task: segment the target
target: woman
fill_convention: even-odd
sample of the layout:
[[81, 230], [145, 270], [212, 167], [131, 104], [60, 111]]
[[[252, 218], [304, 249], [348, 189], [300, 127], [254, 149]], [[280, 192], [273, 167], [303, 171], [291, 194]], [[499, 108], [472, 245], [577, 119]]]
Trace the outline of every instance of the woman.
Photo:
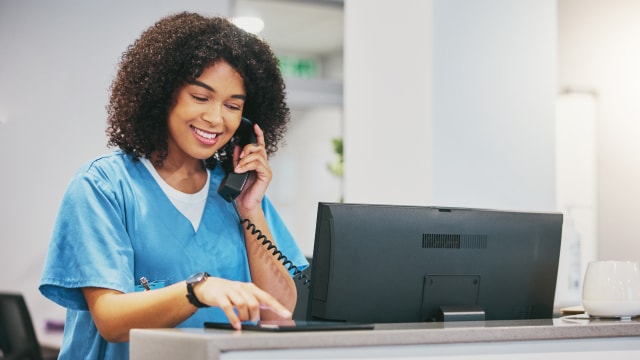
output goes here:
[[[284, 85], [274, 54], [265, 43], [221, 18], [207, 18], [197, 14], [181, 13], [162, 19], [150, 28], [124, 53], [114, 82], [108, 110], [108, 143], [120, 149], [86, 163], [72, 179], [61, 204], [40, 286], [42, 294], [68, 309], [60, 358], [122, 359], [128, 357], [129, 330], [133, 328], [184, 327], [202, 327], [205, 321], [227, 321], [238, 330], [242, 321], [290, 318], [296, 301], [296, 292], [290, 270], [257, 239], [254, 229], [259, 229], [289, 260], [303, 268], [308, 264], [265, 194], [272, 176], [267, 157], [276, 151], [290, 116], [284, 100]], [[231, 172], [250, 174], [246, 184], [233, 204], [222, 198], [216, 191], [225, 174]], [[251, 119], [256, 142], [238, 147], [234, 135], [240, 126], [242, 116]], [[239, 219], [248, 219], [253, 226], [241, 226]]]

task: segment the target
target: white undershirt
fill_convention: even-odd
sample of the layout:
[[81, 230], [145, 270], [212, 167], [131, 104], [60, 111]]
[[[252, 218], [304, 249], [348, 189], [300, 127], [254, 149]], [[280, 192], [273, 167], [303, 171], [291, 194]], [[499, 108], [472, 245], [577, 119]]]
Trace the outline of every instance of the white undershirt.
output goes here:
[[149, 171], [171, 202], [192, 224], [195, 231], [197, 231], [204, 210], [209, 188], [209, 171], [207, 171], [207, 179], [202, 189], [193, 194], [184, 193], [170, 186], [158, 173], [148, 158], [140, 158], [141, 161]]

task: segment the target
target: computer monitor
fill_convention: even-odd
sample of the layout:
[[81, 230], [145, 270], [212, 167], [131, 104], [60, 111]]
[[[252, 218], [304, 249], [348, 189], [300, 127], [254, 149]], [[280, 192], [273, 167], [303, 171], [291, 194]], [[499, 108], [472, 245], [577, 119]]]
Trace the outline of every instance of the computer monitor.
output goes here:
[[482, 314], [484, 320], [537, 319], [552, 317], [562, 229], [562, 213], [504, 211], [481, 209], [334, 203], [319, 203], [311, 275], [311, 282], [306, 319], [359, 322], [388, 323], [478, 319], [475, 315]]

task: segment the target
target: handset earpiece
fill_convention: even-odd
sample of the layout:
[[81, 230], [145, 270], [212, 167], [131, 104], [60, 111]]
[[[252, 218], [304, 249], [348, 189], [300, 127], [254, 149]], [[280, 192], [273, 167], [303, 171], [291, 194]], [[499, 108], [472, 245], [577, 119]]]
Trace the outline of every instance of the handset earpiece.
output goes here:
[[[242, 191], [248, 179], [249, 173], [247, 172], [239, 174], [234, 172], [228, 172], [218, 188], [219, 195], [228, 202], [232, 202]], [[237, 139], [237, 145], [243, 148], [248, 144], [256, 143], [257, 139], [254, 130], [253, 124], [249, 119], [242, 117], [240, 126], [234, 135]]]

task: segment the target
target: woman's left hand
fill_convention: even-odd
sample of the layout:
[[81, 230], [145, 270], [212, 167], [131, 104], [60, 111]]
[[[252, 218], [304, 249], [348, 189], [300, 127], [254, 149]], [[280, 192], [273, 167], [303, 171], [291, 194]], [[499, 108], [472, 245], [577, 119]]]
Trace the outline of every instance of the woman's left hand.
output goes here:
[[272, 172], [269, 164], [265, 146], [264, 133], [258, 125], [254, 124], [253, 130], [255, 131], [257, 142], [255, 143], [246, 145], [243, 149], [236, 148], [234, 151], [234, 164], [236, 164], [233, 172], [240, 173], [249, 172], [249, 176], [245, 185], [242, 191], [236, 199], [236, 203], [239, 208], [249, 211], [255, 210], [261, 208], [261, 202], [272, 179]]

